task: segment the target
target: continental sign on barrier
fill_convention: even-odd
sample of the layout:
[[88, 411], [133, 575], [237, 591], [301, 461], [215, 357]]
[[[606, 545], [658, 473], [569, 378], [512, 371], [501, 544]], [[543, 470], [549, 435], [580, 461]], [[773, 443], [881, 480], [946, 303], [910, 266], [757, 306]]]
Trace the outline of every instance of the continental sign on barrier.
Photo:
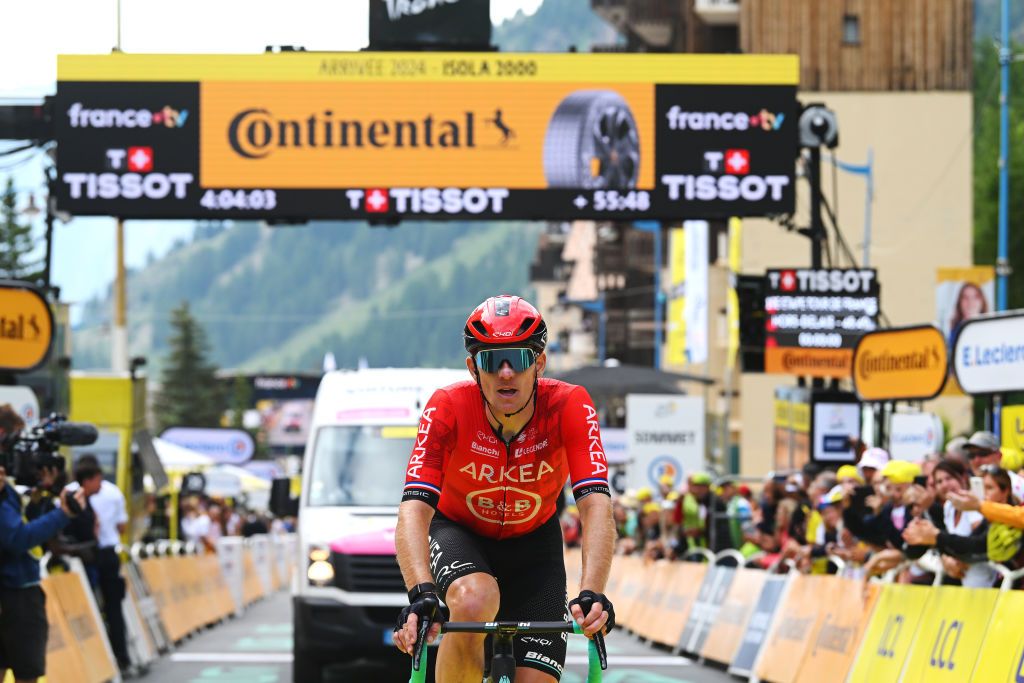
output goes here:
[[933, 326], [916, 326], [907, 328], [880, 330], [868, 333], [861, 337], [854, 350], [853, 361], [853, 376], [855, 388], [859, 398], [864, 401], [913, 400], [928, 400], [938, 395], [945, 384], [948, 373], [946, 342], [942, 332]]
[[49, 305], [44, 296], [35, 288], [20, 282], [0, 280], [0, 370], [31, 371], [46, 362], [52, 343], [53, 333], [53, 318]]
[[59, 57], [54, 115], [60, 148], [58, 194], [60, 208], [78, 214], [109, 214], [127, 217], [238, 218], [461, 218], [626, 219], [759, 215], [793, 211], [797, 124], [798, 59], [791, 55], [654, 55], [370, 53], [252, 55], [124, 55]]

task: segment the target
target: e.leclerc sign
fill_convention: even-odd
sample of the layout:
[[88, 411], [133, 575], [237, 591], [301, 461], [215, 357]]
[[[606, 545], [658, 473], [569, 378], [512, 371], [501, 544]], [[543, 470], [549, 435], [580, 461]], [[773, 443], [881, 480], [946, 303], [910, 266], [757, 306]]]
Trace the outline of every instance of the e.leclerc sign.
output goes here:
[[958, 381], [965, 392], [971, 394], [990, 394], [1024, 390], [1024, 310], [1017, 310], [1005, 314], [982, 316], [970, 319], [962, 326], [954, 345], [954, 369]]

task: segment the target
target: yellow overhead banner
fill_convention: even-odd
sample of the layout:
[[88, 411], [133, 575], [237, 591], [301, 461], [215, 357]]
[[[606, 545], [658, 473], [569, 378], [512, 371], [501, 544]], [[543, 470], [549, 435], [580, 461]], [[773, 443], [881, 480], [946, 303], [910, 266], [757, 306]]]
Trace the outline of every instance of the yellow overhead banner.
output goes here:
[[865, 334], [859, 341], [854, 351], [853, 371], [854, 384], [859, 398], [864, 401], [925, 400], [933, 398], [940, 393], [948, 375], [948, 362], [946, 341], [941, 331], [932, 326], [917, 326], [904, 328], [881, 330]]
[[30, 371], [44, 363], [50, 350], [53, 337], [53, 320], [49, 304], [41, 293], [26, 284], [12, 281], [0, 281], [0, 369], [16, 371]]

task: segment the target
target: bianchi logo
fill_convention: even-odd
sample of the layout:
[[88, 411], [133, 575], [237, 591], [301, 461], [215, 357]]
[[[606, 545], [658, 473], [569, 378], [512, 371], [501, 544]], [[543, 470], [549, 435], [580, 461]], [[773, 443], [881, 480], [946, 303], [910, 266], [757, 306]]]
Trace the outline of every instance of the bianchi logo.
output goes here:
[[387, 6], [389, 20], [393, 22], [401, 20], [403, 17], [419, 15], [427, 11], [435, 9], [441, 6], [457, 4], [460, 0], [384, 0]]

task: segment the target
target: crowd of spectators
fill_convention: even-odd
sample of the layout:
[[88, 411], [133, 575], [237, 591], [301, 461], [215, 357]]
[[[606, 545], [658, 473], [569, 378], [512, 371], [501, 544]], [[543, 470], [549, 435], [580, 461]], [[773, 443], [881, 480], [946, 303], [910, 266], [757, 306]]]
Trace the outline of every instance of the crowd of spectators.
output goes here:
[[[617, 554], [640, 554], [647, 559], [681, 559], [707, 550], [716, 553], [730, 548], [740, 552], [748, 565], [815, 573], [843, 572], [862, 577], [898, 570], [898, 581], [930, 584], [940, 572], [944, 583], [990, 588], [1002, 579], [992, 562], [1011, 570], [1024, 566], [1022, 535], [1024, 524], [1024, 453], [1001, 447], [994, 434], [981, 430], [969, 438], [959, 437], [947, 443], [946, 451], [917, 462], [892, 459], [883, 448], [858, 447], [856, 463], [827, 469], [813, 463], [794, 473], [772, 475], [753, 487], [728, 478], [713, 479], [708, 473], [694, 472], [677, 488], [671, 475], [661, 479], [657, 490], [644, 487], [614, 498], [614, 516], [618, 531]], [[567, 544], [579, 543], [578, 515], [570, 505], [562, 516]]]

